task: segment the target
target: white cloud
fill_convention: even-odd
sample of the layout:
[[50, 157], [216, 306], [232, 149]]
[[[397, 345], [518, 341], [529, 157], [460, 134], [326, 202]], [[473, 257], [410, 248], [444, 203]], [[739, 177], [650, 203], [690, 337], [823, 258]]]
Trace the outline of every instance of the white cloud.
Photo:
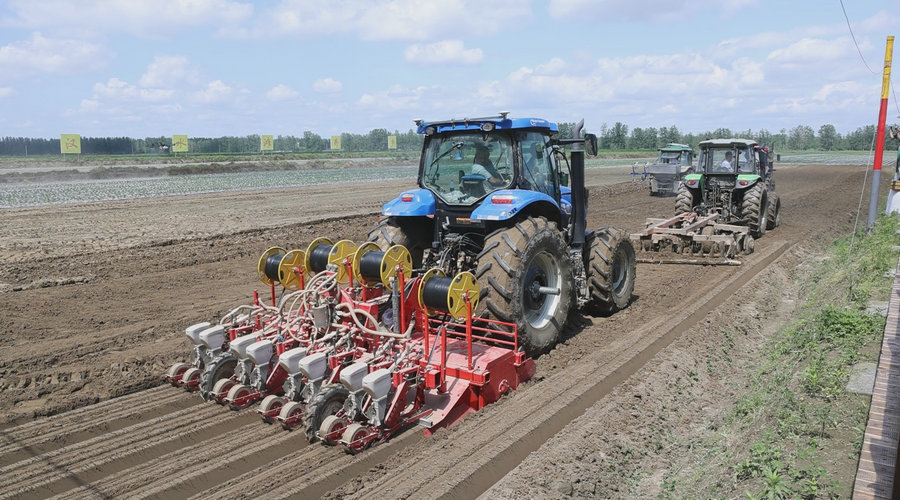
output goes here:
[[74, 2], [67, 0], [7, 0], [6, 9], [13, 14], [3, 19], [3, 24], [20, 28], [32, 29], [53, 28], [55, 32], [78, 32], [85, 34], [125, 33], [142, 37], [157, 38], [164, 34], [192, 27], [203, 26], [219, 29], [225, 26], [234, 26], [252, 17], [254, 8], [251, 3], [223, 0], [171, 0], [162, 3], [155, 0], [81, 0]]
[[331, 35], [352, 35], [364, 40], [407, 40], [424, 41], [464, 35], [482, 35], [486, 33], [496, 33], [506, 28], [512, 29], [531, 18], [531, 5], [519, 0], [497, 0], [487, 3], [474, 0], [445, 0], [438, 2], [424, 2], [417, 0], [390, 0], [375, 2], [364, 0], [339, 0], [328, 2], [321, 2], [313, 0], [281, 0], [277, 5], [260, 13], [254, 28], [236, 33], [240, 36], [265, 37], [285, 35], [306, 38]]
[[608, 23], [623, 19], [642, 21], [670, 22], [674, 20], [683, 20], [700, 11], [717, 11], [728, 17], [760, 3], [759, 0], [633, 0], [625, 2], [614, 0], [550, 0], [548, 11], [552, 17], [559, 19], [574, 17], [583, 20], [594, 20]]
[[216, 81], [209, 82], [205, 88], [199, 91], [194, 94], [196, 99], [201, 102], [208, 103], [219, 101], [229, 96], [233, 89], [220, 80], [214, 80]]
[[136, 100], [150, 102], [154, 102], [169, 99], [175, 94], [174, 90], [168, 89], [163, 89], [141, 88], [116, 78], [111, 78], [105, 84], [99, 83], [94, 84], [93, 89], [93, 99], [99, 101], [107, 101], [114, 100], [119, 101]]
[[483, 59], [483, 53], [481, 49], [466, 49], [464, 43], [459, 40], [446, 40], [426, 45], [422, 45], [418, 44], [407, 47], [404, 53], [405, 58], [407, 62], [422, 64], [458, 64], [469, 65], [481, 63]]
[[409, 88], [398, 85], [394, 85], [386, 90], [374, 93], [366, 93], [361, 96], [357, 102], [358, 105], [382, 111], [391, 111], [416, 109], [420, 107], [420, 103], [429, 100], [425, 98], [428, 88], [422, 86], [413, 88]]
[[323, 93], [336, 93], [341, 91], [343, 87], [342, 83], [331, 78], [327, 76], [327, 78], [316, 80], [313, 84], [313, 88], [316, 92]]
[[299, 96], [298, 92], [283, 84], [279, 84], [268, 91], [266, 95], [268, 99], [275, 101], [280, 101], [293, 99]]
[[773, 63], [788, 66], [807, 66], [823, 62], [832, 61], [851, 55], [854, 51], [852, 42], [848, 36], [829, 40], [810, 38], [805, 38], [782, 48], [775, 49], [768, 55], [767, 60]]
[[77, 40], [47, 38], [40, 33], [33, 33], [31, 39], [12, 43], [0, 47], [0, 78], [9, 79], [13, 77], [21, 78], [39, 74], [74, 74], [92, 71], [103, 67], [112, 57], [112, 53], [99, 45]]
[[140, 78], [139, 83], [142, 87], [155, 88], [170, 88], [182, 83], [197, 84], [199, 81], [199, 72], [192, 67], [187, 57], [183, 56], [157, 56], [152, 63], [148, 65], [147, 71]]
[[14, 93], [13, 88], [9, 87], [0, 87], [0, 98], [10, 97]]

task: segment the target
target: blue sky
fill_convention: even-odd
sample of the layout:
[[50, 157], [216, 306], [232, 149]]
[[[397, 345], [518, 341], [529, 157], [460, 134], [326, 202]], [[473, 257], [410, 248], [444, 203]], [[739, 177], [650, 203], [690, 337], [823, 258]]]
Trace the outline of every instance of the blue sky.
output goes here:
[[[255, 134], [300, 135], [307, 130], [326, 136], [344, 132], [365, 133], [374, 128], [404, 131], [414, 128], [412, 120], [491, 115], [506, 109], [514, 116], [537, 116], [561, 123], [586, 119], [586, 129], [597, 132], [602, 123], [622, 122], [632, 128], [677, 125], [682, 132], [700, 132], [726, 127], [736, 131], [765, 129], [775, 132], [802, 124], [817, 128], [830, 122], [841, 134], [877, 121], [886, 38], [900, 28], [900, 4], [895, 0], [843, 0], [864, 64], [854, 44], [838, 0], [552, 0], [545, 2], [521, 0], [325, 0], [2, 0], [0, 8], [0, 136], [55, 137], [64, 132], [88, 136], [168, 136], [181, 133], [194, 137]], [[899, 122], [900, 109], [891, 93], [887, 122]], [[894, 80], [900, 79], [900, 65], [894, 64]]]

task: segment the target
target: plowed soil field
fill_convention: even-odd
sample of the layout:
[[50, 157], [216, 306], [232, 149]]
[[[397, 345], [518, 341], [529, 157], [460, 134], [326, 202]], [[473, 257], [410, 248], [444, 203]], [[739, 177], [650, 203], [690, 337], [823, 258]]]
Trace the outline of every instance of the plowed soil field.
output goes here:
[[[780, 167], [776, 175], [783, 208], [781, 226], [765, 235], [740, 267], [683, 266], [639, 264], [634, 302], [611, 318], [572, 314], [562, 344], [536, 360], [537, 376], [498, 402], [427, 438], [417, 427], [357, 456], [318, 444], [308, 445], [303, 435], [262, 423], [252, 408], [236, 412], [162, 383], [162, 374], [173, 362], [185, 360], [190, 347], [182, 332], [187, 325], [220, 317], [234, 306], [249, 302], [253, 289], [268, 292], [256, 277], [257, 258], [267, 247], [304, 248], [315, 236], [361, 241], [377, 221], [380, 205], [407, 187], [391, 182], [341, 185], [4, 210], [0, 218], [0, 497], [131, 498], [339, 497], [392, 498], [565, 496], [614, 497], [635, 494], [654, 496], [678, 452], [649, 439], [670, 427], [703, 427], [741, 386], [729, 378], [730, 367], [752, 363], [754, 348], [797, 314], [797, 274], [827, 243], [852, 231], [866, 168], [857, 166], [804, 165]], [[599, 170], [588, 173], [590, 192], [588, 226], [615, 225], [634, 233], [647, 219], [672, 214], [675, 199], [651, 197], [642, 183], [613, 183]], [[718, 355], [727, 328], [741, 333], [735, 341], [746, 355], [727, 360]], [[642, 469], [660, 472], [630, 479], [625, 464], [639, 456]]]

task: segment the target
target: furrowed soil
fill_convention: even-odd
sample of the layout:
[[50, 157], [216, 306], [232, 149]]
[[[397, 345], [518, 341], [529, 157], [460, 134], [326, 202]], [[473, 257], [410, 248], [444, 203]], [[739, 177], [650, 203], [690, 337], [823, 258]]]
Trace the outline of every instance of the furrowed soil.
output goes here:
[[[431, 498], [500, 497], [588, 497], [657, 496], [670, 467], [685, 468], [679, 457], [694, 428], [698, 436], [728, 408], [767, 337], [795, 317], [800, 303], [796, 274], [831, 241], [852, 231], [866, 168], [857, 166], [789, 165], [777, 169], [778, 191], [782, 201], [782, 225], [756, 242], [756, 251], [738, 267], [638, 264], [634, 303], [608, 318], [572, 314], [561, 345], [536, 360], [537, 375], [498, 402], [427, 438], [415, 427], [355, 457], [319, 444], [309, 445], [302, 434], [263, 424], [252, 407], [234, 412], [162, 383], [162, 375], [173, 362], [186, 360], [189, 350], [183, 327], [202, 321], [215, 321], [236, 305], [249, 303], [254, 289], [266, 298], [269, 289], [257, 280], [257, 259], [268, 247], [303, 248], [315, 237], [361, 241], [377, 222], [381, 205], [412, 184], [367, 183], [3, 210], [0, 234], [0, 497], [59, 498], [138, 497], [170, 498], [299, 497]], [[647, 218], [671, 215], [675, 199], [650, 197], [645, 183], [616, 183], [626, 176], [591, 169], [588, 226], [615, 225], [635, 233]], [[667, 431], [678, 428], [678, 440], [666, 439]], [[848, 484], [855, 471], [855, 461], [847, 466]], [[728, 356], [721, 355], [723, 343], [732, 346]]]

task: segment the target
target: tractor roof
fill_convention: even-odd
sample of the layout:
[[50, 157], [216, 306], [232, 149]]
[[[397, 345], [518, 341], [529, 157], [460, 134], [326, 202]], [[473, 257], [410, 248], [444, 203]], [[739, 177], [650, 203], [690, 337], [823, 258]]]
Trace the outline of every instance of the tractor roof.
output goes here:
[[539, 118], [509, 118], [506, 112], [502, 112], [499, 116], [476, 118], [466, 118], [430, 121], [416, 120], [417, 128], [417, 133], [428, 135], [447, 132], [471, 130], [482, 130], [488, 132], [492, 130], [523, 129], [542, 129], [549, 133], [558, 133], [558, 124]]
[[736, 138], [731, 138], [727, 139], [711, 139], [699, 142], [699, 148], [722, 148], [738, 146], [739, 147], [752, 147], [758, 144], [756, 141], [748, 139]]
[[659, 149], [659, 151], [664, 152], [675, 152], [688, 151], [692, 151], [693, 148], [689, 145], [676, 143], [670, 143], [665, 146]]

